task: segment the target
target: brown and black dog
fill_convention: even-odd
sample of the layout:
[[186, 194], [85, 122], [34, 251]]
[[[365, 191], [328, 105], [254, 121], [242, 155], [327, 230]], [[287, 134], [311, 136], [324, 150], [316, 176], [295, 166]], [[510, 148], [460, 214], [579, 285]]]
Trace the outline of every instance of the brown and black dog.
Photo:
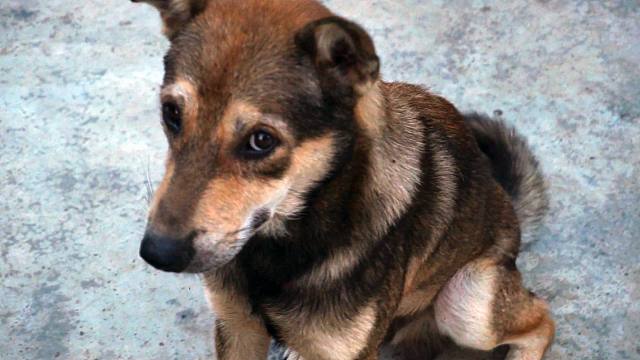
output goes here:
[[450, 339], [463, 347], [486, 350], [509, 344], [508, 360], [540, 360], [553, 339], [554, 325], [545, 302], [524, 288], [515, 264], [522, 232], [530, 234], [546, 207], [544, 184], [536, 161], [523, 140], [503, 123], [475, 114], [461, 115], [451, 103], [417, 86], [380, 80], [379, 61], [371, 38], [359, 25], [337, 16], [315, 0], [144, 0], [159, 9], [171, 46], [165, 58], [165, 75], [161, 95], [163, 122], [169, 145], [165, 177], [154, 196], [140, 253], [148, 263], [164, 271], [201, 273], [216, 317], [216, 345], [218, 360], [266, 359], [271, 337], [289, 349], [289, 359], [377, 359], [380, 347], [389, 345], [402, 359], [424, 358], [438, 352], [438, 339]]

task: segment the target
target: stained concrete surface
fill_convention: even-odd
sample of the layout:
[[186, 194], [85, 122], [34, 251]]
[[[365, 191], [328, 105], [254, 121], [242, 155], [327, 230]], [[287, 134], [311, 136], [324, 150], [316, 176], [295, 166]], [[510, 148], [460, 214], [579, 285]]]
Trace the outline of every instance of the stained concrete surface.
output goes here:
[[[162, 76], [162, 56], [168, 45], [160, 33], [159, 19], [152, 8], [124, 1], [2, 0], [0, 4], [0, 359], [203, 359], [212, 357], [211, 320], [197, 277], [162, 274], [145, 265], [136, 255], [147, 209], [145, 183], [147, 168], [154, 183], [161, 178], [165, 142], [159, 124], [157, 92]], [[640, 359], [640, 206], [640, 3], [634, 0], [444, 1], [360, 1], [332, 0], [325, 2], [339, 12], [362, 23], [375, 36], [386, 79], [420, 83], [449, 98], [462, 109], [500, 114], [528, 137], [549, 178], [552, 210], [537, 241], [524, 247], [519, 263], [529, 287], [549, 301], [558, 325], [557, 339], [547, 359]]]

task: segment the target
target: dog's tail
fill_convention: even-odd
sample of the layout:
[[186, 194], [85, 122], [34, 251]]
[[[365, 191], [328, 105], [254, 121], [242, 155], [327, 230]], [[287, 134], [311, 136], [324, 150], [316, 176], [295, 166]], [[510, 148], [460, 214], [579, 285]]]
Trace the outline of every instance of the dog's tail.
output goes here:
[[522, 240], [524, 244], [530, 243], [534, 236], [548, 208], [548, 200], [545, 182], [539, 164], [524, 138], [516, 132], [514, 128], [499, 120], [475, 113], [465, 114], [466, 122], [470, 127], [481, 149], [490, 160], [494, 177], [507, 192], [511, 196], [517, 216], [520, 222], [522, 234]]

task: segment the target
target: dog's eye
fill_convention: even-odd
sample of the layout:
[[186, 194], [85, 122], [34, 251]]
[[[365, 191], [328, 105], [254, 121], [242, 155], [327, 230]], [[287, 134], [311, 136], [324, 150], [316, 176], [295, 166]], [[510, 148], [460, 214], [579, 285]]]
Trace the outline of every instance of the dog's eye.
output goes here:
[[176, 135], [181, 132], [182, 122], [181, 115], [181, 111], [179, 107], [176, 103], [172, 102], [167, 102], [162, 105], [162, 112], [163, 120], [169, 131]]
[[250, 154], [255, 155], [265, 155], [272, 151], [276, 147], [278, 142], [276, 138], [269, 133], [263, 130], [261, 130], [252, 134], [249, 139], [247, 146], [247, 150]]

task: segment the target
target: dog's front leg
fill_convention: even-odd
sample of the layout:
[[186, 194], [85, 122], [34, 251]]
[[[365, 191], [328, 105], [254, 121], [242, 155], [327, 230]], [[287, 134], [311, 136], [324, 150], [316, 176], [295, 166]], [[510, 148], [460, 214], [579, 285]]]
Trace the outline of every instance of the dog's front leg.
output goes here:
[[266, 360], [271, 339], [261, 319], [252, 314], [250, 306], [245, 297], [231, 291], [217, 290], [208, 292], [208, 297], [217, 318], [215, 326], [215, 344], [217, 356], [217, 360]]
[[275, 312], [270, 314], [282, 331], [282, 340], [289, 348], [286, 354], [286, 360], [377, 360], [379, 347], [386, 332], [378, 329], [386, 329], [389, 321], [383, 321], [385, 314], [378, 311], [377, 303], [373, 301], [348, 314], [344, 314], [338, 319], [329, 319], [325, 316], [319, 316], [315, 314], [306, 317], [294, 318], [288, 317], [287, 312]]
[[[284, 354], [284, 360], [305, 360], [303, 357], [296, 352], [290, 349], [288, 349]], [[368, 354], [362, 355], [365, 356], [357, 359], [359, 360], [378, 360], [378, 353], [379, 352], [375, 351]]]
[[215, 327], [215, 343], [217, 360], [266, 360], [270, 342], [270, 338], [268, 334], [261, 324], [256, 323], [251, 319], [240, 320], [240, 319], [226, 320], [217, 319]]

